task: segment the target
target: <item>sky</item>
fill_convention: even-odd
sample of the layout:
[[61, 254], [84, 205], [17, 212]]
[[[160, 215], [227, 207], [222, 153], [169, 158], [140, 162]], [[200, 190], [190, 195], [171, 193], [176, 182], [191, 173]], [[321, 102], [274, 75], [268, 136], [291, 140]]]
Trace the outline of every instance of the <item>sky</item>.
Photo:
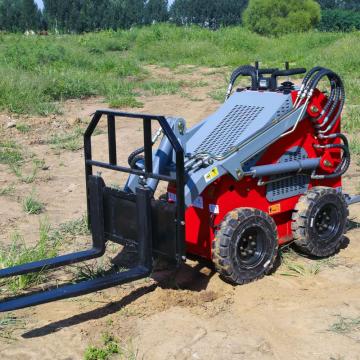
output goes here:
[[42, 9], [43, 8], [43, 4], [42, 0], [35, 0], [35, 1], [39, 7], [40, 8]]
[[[35, 1], [39, 7], [40, 8], [42, 9], [43, 7], [43, 1], [41, 0], [35, 0]], [[170, 0], [169, 3], [172, 4], [172, 2], [175, 0]]]

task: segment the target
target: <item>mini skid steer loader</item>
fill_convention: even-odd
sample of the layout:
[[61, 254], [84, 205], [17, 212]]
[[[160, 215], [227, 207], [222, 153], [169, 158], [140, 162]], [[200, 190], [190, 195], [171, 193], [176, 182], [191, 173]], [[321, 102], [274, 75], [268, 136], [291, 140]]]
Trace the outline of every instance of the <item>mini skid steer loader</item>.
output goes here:
[[[104, 110], [96, 111], [84, 135], [86, 187], [89, 225], [92, 235], [92, 249], [37, 262], [0, 270], [0, 278], [4, 278], [56, 268], [104, 256], [108, 241], [137, 246], [138, 266], [124, 272], [112, 273], [103, 277], [66, 285], [50, 290], [7, 299], [0, 303], [0, 311], [8, 311], [90, 293], [146, 277], [151, 275], [154, 257], [163, 256], [178, 265], [185, 261], [187, 253], [212, 260], [223, 279], [235, 284], [244, 284], [260, 278], [272, 271], [279, 247], [292, 241], [304, 253], [317, 257], [327, 257], [339, 251], [347, 228], [348, 205], [360, 201], [360, 196], [350, 196], [342, 192], [342, 175], [349, 169], [350, 157], [348, 140], [341, 132], [341, 116], [345, 101], [344, 83], [337, 74], [323, 67], [315, 67], [305, 75], [302, 84], [298, 87], [290, 80], [289, 76], [307, 73], [302, 68], [262, 69], [256, 62], [255, 66], [240, 66], [232, 75], [225, 102], [216, 112], [188, 130], [184, 119]], [[118, 160], [115, 125], [122, 118], [130, 118], [136, 121], [142, 121], [144, 146], [129, 155], [129, 166], [119, 166]], [[100, 121], [106, 118], [108, 130], [108, 163], [92, 159], [92, 136]], [[130, 174], [121, 190], [106, 185], [101, 175], [94, 175], [93, 168], [102, 168]], [[238, 77], [248, 77], [252, 83], [249, 87], [232, 90]], [[168, 183], [166, 195], [156, 199], [154, 195], [160, 180]], [[330, 92], [323, 92], [318, 89], [321, 80], [329, 81]], [[161, 127], [152, 138], [152, 125], [155, 121]]]

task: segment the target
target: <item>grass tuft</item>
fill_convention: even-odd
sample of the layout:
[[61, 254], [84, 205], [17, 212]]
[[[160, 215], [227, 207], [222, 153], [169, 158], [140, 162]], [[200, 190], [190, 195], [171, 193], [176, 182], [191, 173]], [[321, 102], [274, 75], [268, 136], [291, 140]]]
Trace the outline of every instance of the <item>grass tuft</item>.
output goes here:
[[102, 347], [91, 346], [86, 349], [84, 356], [84, 360], [108, 360], [112, 358], [116, 355], [121, 358], [131, 360], [136, 360], [137, 356], [135, 352], [124, 347], [120, 346], [118, 341], [112, 334], [108, 333], [104, 333], [102, 336]]
[[23, 123], [18, 123], [16, 126], [16, 128], [19, 132], [24, 133], [28, 133], [31, 129], [32, 128], [28, 125]]
[[114, 97], [110, 97], [109, 102], [109, 106], [113, 108], [122, 108], [126, 107], [129, 108], [141, 108], [145, 105], [143, 103], [139, 101], [133, 96], [116, 96]]
[[[25, 244], [23, 237], [17, 232], [13, 233], [11, 237], [11, 245], [6, 248], [0, 248], [0, 268], [4, 268], [16, 266], [31, 262], [38, 261], [56, 256], [58, 253], [59, 244], [56, 238], [52, 237], [50, 233], [50, 227], [46, 221], [40, 221], [39, 232], [39, 241], [35, 246], [29, 247]], [[41, 283], [46, 277], [46, 268], [42, 271], [37, 273], [28, 274], [2, 280], [0, 284], [1, 287], [5, 286], [7, 290], [15, 293]]]
[[10, 140], [6, 141], [0, 141], [0, 164], [5, 164], [10, 166], [20, 164], [23, 159], [23, 157], [22, 152], [20, 148], [14, 141]]
[[356, 137], [354, 137], [350, 142], [350, 150], [353, 155], [360, 156], [360, 140]]
[[222, 89], [217, 89], [212, 91], [208, 94], [212, 99], [220, 103], [223, 103], [225, 99], [225, 91]]
[[13, 336], [13, 332], [18, 329], [23, 329], [25, 324], [24, 320], [21, 319], [10, 313], [11, 314], [6, 314], [0, 317], [0, 338], [7, 340], [15, 340]]
[[286, 248], [281, 251], [282, 266], [285, 270], [280, 273], [281, 275], [286, 276], [300, 277], [311, 276], [315, 276], [321, 271], [323, 267], [333, 267], [337, 265], [334, 258], [323, 259], [319, 260], [311, 260], [310, 263], [304, 259], [299, 257], [299, 256], [295, 251], [290, 248]]
[[88, 228], [88, 223], [87, 216], [85, 215], [78, 219], [69, 221], [60, 225], [58, 230], [56, 231], [58, 232], [64, 236], [67, 237], [85, 236], [90, 235], [90, 232]]
[[12, 185], [8, 185], [10, 186], [6, 186], [2, 188], [0, 188], [0, 196], [10, 196], [14, 194], [15, 192], [15, 187]]
[[39, 214], [44, 210], [44, 206], [40, 201], [36, 199], [34, 192], [31, 193], [31, 194], [26, 197], [23, 201], [23, 210], [28, 214], [33, 215], [37, 215]]
[[51, 138], [48, 142], [54, 149], [58, 150], [62, 150], [77, 151], [83, 148], [83, 129], [78, 126], [68, 132], [65, 132], [61, 134], [56, 134], [51, 137]]
[[360, 131], [360, 106], [348, 106], [344, 114], [343, 123], [343, 125], [344, 131], [350, 134], [353, 134]]
[[141, 88], [150, 94], [154, 96], [165, 95], [172, 95], [180, 92], [180, 91], [183, 85], [184, 87], [184, 82], [180, 81], [166, 81], [154, 80], [144, 81], [141, 85], [140, 83]]
[[329, 329], [331, 331], [340, 334], [348, 334], [355, 331], [360, 331], [360, 317], [351, 318], [347, 318], [339, 315], [337, 320], [334, 324], [333, 323]]

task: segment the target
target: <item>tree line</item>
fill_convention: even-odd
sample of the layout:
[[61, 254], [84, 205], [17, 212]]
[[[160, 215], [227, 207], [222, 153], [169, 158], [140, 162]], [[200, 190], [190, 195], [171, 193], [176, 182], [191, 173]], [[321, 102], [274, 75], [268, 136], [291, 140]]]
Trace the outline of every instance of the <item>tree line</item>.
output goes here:
[[[68, 33], [74, 32], [78, 33], [108, 29], [125, 29], [135, 26], [170, 21], [178, 25], [189, 25], [194, 24], [204, 27], [215, 29], [225, 26], [242, 24], [243, 12], [253, 0], [175, 0], [169, 8], [169, 0], [43, 0], [45, 8], [41, 12], [33, 0], [0, 0], [0, 30], [5, 31], [47, 30]], [[321, 7], [321, 19], [318, 28], [323, 31], [360, 29], [360, 0], [317, 0]], [[259, 2], [276, 2], [276, 0], [260, 0]]]

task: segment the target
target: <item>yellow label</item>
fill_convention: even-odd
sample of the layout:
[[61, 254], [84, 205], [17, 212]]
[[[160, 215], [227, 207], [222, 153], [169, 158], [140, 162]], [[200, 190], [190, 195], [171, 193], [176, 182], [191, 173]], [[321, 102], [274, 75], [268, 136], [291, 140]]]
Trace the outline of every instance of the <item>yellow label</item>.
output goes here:
[[280, 213], [281, 211], [281, 207], [280, 203], [278, 204], [276, 204], [269, 207], [269, 213], [270, 215]]
[[219, 175], [219, 172], [217, 167], [214, 167], [211, 171], [204, 176], [205, 180], [208, 183], [209, 182], [215, 178]]

